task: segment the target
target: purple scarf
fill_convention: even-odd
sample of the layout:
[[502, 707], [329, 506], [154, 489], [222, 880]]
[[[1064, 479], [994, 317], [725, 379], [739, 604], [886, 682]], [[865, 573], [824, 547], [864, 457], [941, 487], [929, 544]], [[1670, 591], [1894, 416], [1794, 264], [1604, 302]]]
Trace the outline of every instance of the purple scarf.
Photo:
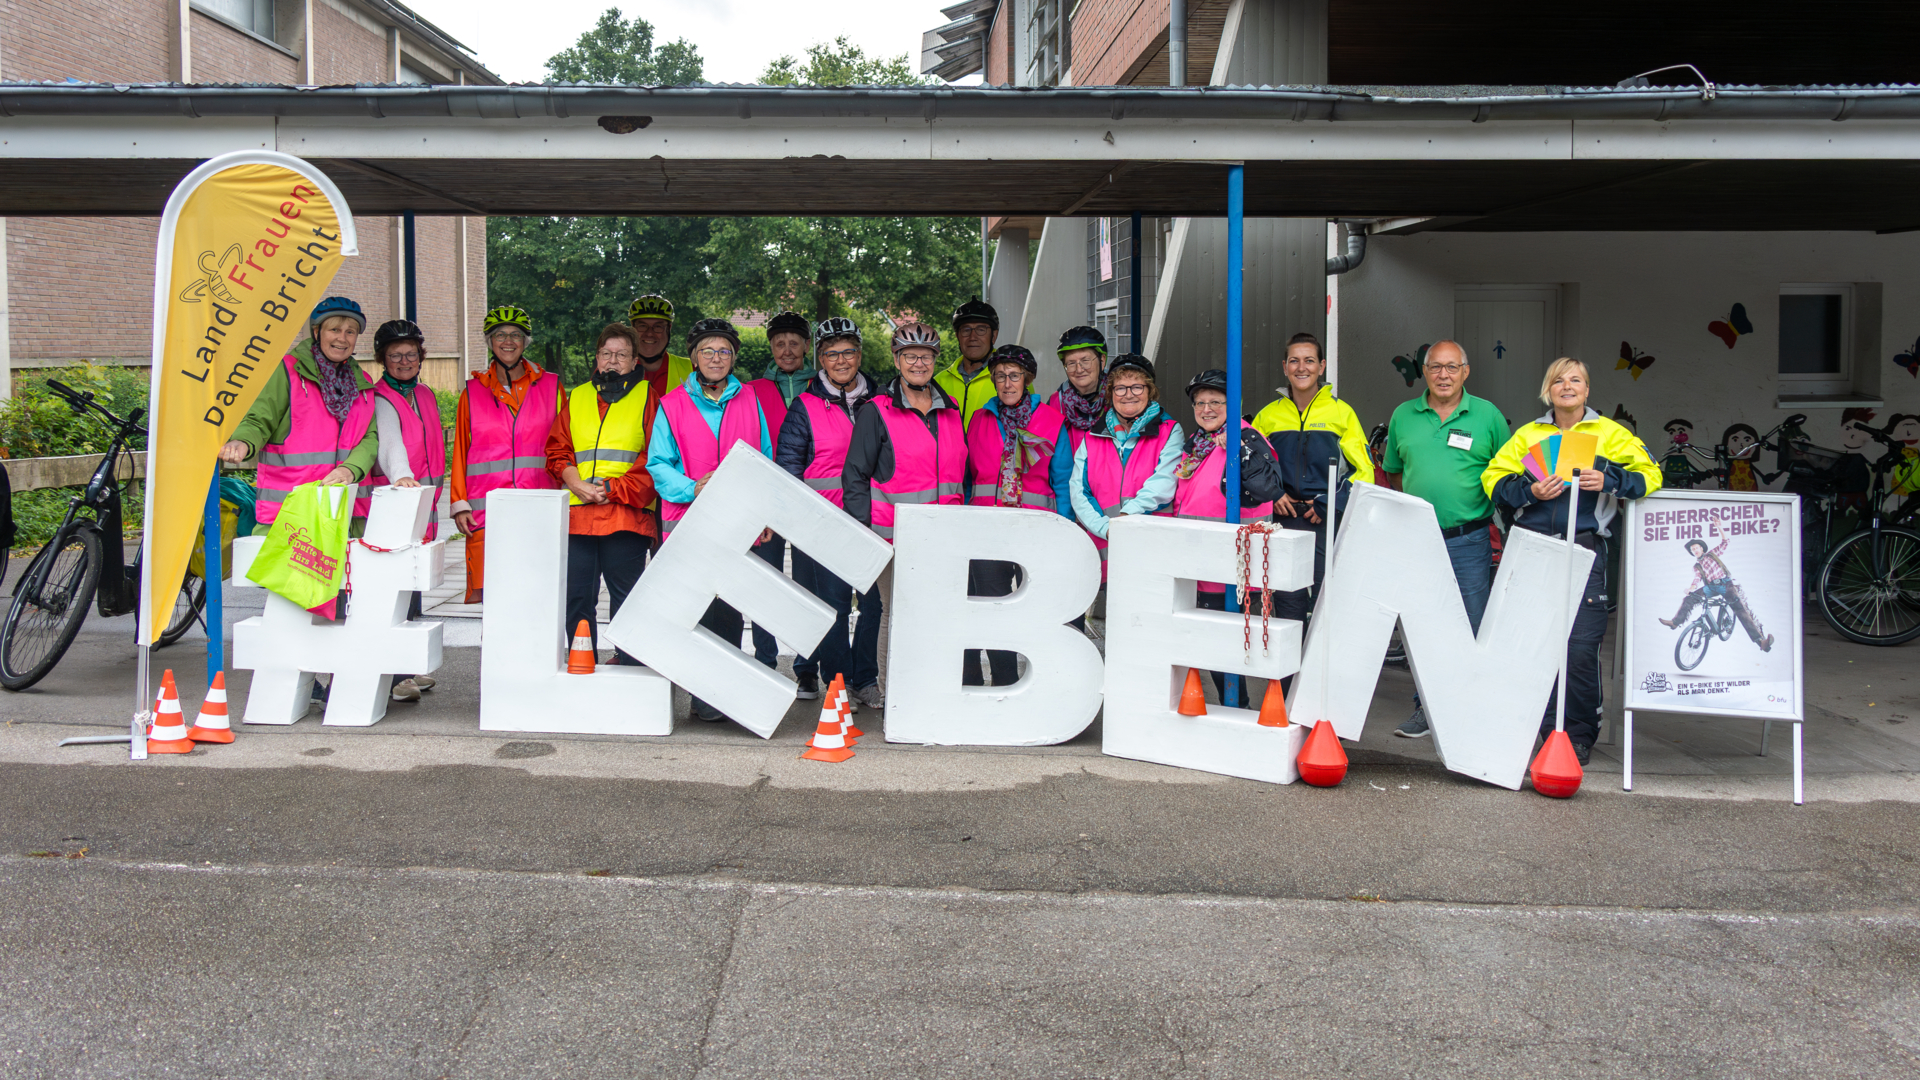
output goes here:
[[1054, 445], [1028, 431], [1037, 399], [1029, 392], [1019, 405], [1011, 408], [1001, 405], [999, 412], [1004, 439], [996, 502], [1001, 506], [1021, 506], [1022, 475], [1034, 465], [1052, 454]]
[[314, 355], [320, 378], [320, 385], [324, 406], [337, 422], [344, 422], [355, 399], [365, 384], [356, 361], [351, 360], [339, 363], [326, 359], [315, 344]]
[[1103, 373], [1092, 395], [1082, 395], [1077, 392], [1070, 381], [1064, 382], [1057, 393], [1057, 400], [1068, 426], [1082, 432], [1092, 431], [1100, 422], [1106, 410], [1105, 397], [1108, 377]]
[[1183, 453], [1175, 472], [1176, 479], [1183, 480], [1191, 478], [1210, 453], [1217, 448], [1214, 439], [1216, 433], [1202, 430], [1197, 426], [1187, 437]]

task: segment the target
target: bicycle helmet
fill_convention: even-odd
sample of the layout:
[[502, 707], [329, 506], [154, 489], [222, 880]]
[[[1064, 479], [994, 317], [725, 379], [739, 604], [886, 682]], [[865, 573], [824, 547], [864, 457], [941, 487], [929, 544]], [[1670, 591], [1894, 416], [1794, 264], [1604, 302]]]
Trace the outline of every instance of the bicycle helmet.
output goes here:
[[1025, 370], [1030, 379], [1038, 375], [1038, 364], [1032, 353], [1025, 348], [1016, 344], [1001, 345], [987, 358], [986, 364], [990, 372], [995, 365], [1010, 363], [1016, 364]]
[[849, 318], [833, 317], [822, 321], [814, 327], [813, 340], [816, 349], [829, 341], [839, 338], [851, 338], [857, 343], [862, 342], [862, 335], [856, 324]]
[[984, 322], [997, 334], [1000, 324], [997, 312], [992, 306], [975, 297], [956, 309], [952, 316], [952, 326], [957, 331], [962, 324], [968, 322]]
[[1196, 392], [1201, 389], [1212, 389], [1224, 394], [1228, 394], [1228, 377], [1225, 371], [1218, 369], [1209, 369], [1196, 374], [1186, 386], [1186, 394], [1190, 401], [1194, 399]]
[[672, 323], [674, 316], [673, 304], [660, 294], [646, 294], [632, 301], [628, 309], [628, 320], [630, 325], [642, 319], [660, 319]]
[[775, 335], [781, 333], [796, 333], [804, 340], [812, 337], [812, 328], [808, 320], [797, 312], [787, 310], [777, 314], [768, 321], [765, 328], [769, 341]]
[[1150, 380], [1155, 379], [1155, 372], [1152, 364], [1146, 357], [1133, 353], [1125, 353], [1113, 358], [1107, 370], [1110, 377], [1127, 369], [1143, 373]]
[[941, 346], [938, 334], [931, 326], [921, 322], [907, 322], [896, 327], [892, 339], [892, 352], [896, 355], [907, 348], [922, 347], [931, 349], [937, 354]]
[[510, 325], [517, 326], [530, 336], [533, 322], [529, 314], [522, 308], [512, 305], [501, 305], [487, 311], [483, 320], [483, 336], [490, 336], [493, 331], [502, 326]]
[[1107, 343], [1103, 333], [1094, 327], [1082, 325], [1070, 328], [1062, 334], [1057, 351], [1061, 355], [1082, 349], [1094, 349], [1104, 358], [1107, 351]]
[[737, 354], [740, 346], [740, 340], [737, 330], [728, 320], [719, 318], [698, 319], [689, 332], [687, 339], [689, 354], [693, 352], [696, 345], [704, 338], [719, 336], [727, 339]]
[[404, 319], [396, 319], [384, 323], [376, 330], [374, 338], [374, 348], [376, 359], [383, 359], [386, 350], [390, 345], [403, 341], [412, 341], [424, 351], [424, 334], [415, 323]]
[[342, 296], [331, 296], [325, 298], [317, 304], [308, 321], [310, 326], [316, 327], [327, 318], [336, 315], [343, 315], [354, 318], [363, 333], [366, 326], [366, 318], [359, 304], [352, 299]]

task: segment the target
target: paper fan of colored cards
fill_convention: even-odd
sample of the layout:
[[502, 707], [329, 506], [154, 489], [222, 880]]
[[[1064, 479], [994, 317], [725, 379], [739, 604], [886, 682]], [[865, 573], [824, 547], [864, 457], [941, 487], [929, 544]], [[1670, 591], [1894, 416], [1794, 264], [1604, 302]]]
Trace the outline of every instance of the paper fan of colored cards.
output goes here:
[[1577, 432], [1555, 433], [1533, 445], [1523, 458], [1523, 464], [1529, 476], [1538, 481], [1557, 474], [1562, 480], [1572, 481], [1574, 469], [1587, 470], [1592, 468], [1597, 451], [1598, 438], [1593, 433]]

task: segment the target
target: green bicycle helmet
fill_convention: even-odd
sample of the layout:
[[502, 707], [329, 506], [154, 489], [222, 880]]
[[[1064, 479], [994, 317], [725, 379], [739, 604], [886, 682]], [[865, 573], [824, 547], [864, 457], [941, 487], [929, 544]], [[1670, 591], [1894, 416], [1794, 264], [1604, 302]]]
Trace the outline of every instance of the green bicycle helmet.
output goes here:
[[496, 329], [502, 326], [511, 325], [517, 326], [530, 336], [532, 331], [532, 318], [523, 308], [512, 305], [501, 305], [486, 311], [483, 321], [483, 336], [489, 335]]
[[643, 319], [662, 319], [671, 324], [674, 318], [673, 304], [660, 294], [646, 294], [632, 301], [628, 310], [629, 325]]

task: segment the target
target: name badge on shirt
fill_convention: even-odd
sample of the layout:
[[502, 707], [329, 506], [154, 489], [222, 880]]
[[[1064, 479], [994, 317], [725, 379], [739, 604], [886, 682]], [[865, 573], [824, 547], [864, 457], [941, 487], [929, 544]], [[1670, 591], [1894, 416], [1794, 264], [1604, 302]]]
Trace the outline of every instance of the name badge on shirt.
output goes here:
[[1471, 450], [1473, 439], [1470, 433], [1455, 430], [1448, 433], [1447, 444], [1452, 448], [1464, 450]]

